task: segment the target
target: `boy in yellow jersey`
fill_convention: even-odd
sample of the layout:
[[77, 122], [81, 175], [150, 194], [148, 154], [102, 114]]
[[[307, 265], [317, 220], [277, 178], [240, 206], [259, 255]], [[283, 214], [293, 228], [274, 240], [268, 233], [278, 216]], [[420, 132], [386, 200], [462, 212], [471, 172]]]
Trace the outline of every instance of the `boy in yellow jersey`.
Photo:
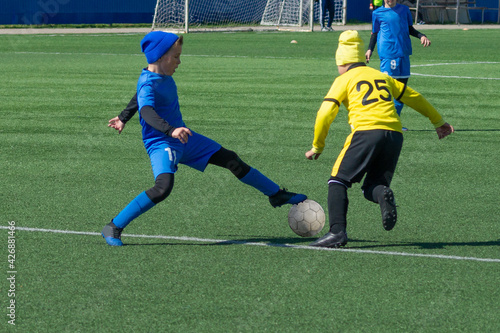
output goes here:
[[327, 247], [340, 247], [346, 245], [348, 241], [346, 232], [348, 203], [347, 190], [354, 183], [360, 182], [365, 177], [362, 187], [365, 198], [380, 205], [384, 229], [389, 231], [395, 226], [397, 219], [396, 206], [393, 191], [389, 188], [394, 173], [403, 143], [402, 125], [394, 105], [393, 98], [401, 101], [428, 118], [435, 127], [439, 140], [454, 132], [453, 127], [447, 123], [430, 103], [416, 91], [391, 77], [365, 65], [364, 48], [363, 43], [357, 31], [350, 30], [342, 33], [339, 38], [339, 44], [336, 54], [336, 62], [340, 76], [336, 78], [325, 98], [317, 114], [314, 131], [314, 139], [311, 150], [306, 152], [306, 158], [313, 160], [318, 159], [325, 146], [325, 140], [331, 124], [337, 115], [342, 102], [348, 111], [348, 119], [352, 132], [347, 138], [343, 148], [335, 163], [329, 180], [328, 203], [330, 231], [310, 246]]

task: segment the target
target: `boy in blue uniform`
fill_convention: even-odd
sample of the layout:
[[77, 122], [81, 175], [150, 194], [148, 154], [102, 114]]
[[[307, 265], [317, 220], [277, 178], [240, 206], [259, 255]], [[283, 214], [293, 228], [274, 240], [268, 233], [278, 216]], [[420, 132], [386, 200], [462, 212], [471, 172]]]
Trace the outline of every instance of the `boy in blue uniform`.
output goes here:
[[209, 163], [229, 169], [240, 181], [257, 189], [269, 197], [270, 204], [275, 208], [287, 204], [296, 204], [306, 199], [306, 195], [287, 192], [264, 175], [241, 160], [237, 154], [224, 148], [216, 142], [186, 127], [180, 111], [176, 85], [172, 77], [180, 63], [180, 58], [182, 51], [183, 38], [171, 33], [155, 31], [146, 35], [141, 42], [141, 47], [146, 56], [149, 65], [142, 72], [137, 85], [137, 93], [121, 115], [110, 120], [109, 126], [122, 132], [127, 120], [131, 118], [135, 112], [139, 110], [144, 145], [150, 157], [156, 185], [136, 196], [102, 231], [102, 235], [110, 246], [122, 246], [121, 235], [124, 228], [134, 219], [168, 197], [173, 187], [175, 173], [180, 162], [202, 172]]
[[[412, 16], [408, 6], [397, 4], [396, 0], [384, 0], [385, 5], [374, 11], [372, 15], [372, 33], [368, 49], [365, 54], [366, 60], [368, 63], [376, 45], [378, 42], [378, 51], [381, 63], [380, 70], [406, 85], [410, 76], [410, 62], [409, 57], [412, 53], [412, 49], [410, 35], [420, 39], [422, 45], [426, 47], [431, 44], [430, 40], [423, 34], [418, 31], [413, 27], [412, 20]], [[394, 100], [397, 113], [400, 116], [404, 104], [398, 100]]]

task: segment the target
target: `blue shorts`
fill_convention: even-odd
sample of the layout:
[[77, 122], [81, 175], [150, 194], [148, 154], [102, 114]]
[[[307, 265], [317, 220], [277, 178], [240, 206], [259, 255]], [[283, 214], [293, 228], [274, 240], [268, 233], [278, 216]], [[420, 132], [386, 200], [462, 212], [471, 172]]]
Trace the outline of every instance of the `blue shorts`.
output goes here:
[[220, 144], [202, 135], [192, 131], [193, 135], [189, 137], [187, 144], [182, 144], [179, 140], [175, 139], [168, 141], [157, 142], [152, 146], [148, 147], [154, 178], [163, 173], [175, 173], [177, 170], [177, 165], [181, 163], [200, 171], [204, 171], [211, 156], [221, 148]]
[[380, 66], [380, 71], [396, 79], [406, 78], [410, 78], [410, 64], [409, 55], [404, 57], [394, 59], [382, 58]]

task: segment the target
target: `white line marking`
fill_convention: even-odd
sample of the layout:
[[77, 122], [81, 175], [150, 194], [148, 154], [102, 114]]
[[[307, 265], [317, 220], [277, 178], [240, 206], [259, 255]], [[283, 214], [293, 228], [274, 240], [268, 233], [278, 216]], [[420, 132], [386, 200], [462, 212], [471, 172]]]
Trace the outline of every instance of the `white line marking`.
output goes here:
[[[429, 67], [435, 66], [458, 65], [466, 65], [489, 64], [500, 64], [500, 62], [455, 62], [453, 63], [441, 63], [429, 64], [411, 65], [411, 68], [416, 67]], [[500, 78], [480, 77], [455, 76], [437, 75], [428, 74], [414, 73], [412, 71], [411, 75], [420, 76], [430, 77], [445, 78], [467, 79], [490, 80], [500, 80]]]
[[[247, 245], [254, 246], [277, 247], [311, 250], [322, 251], [332, 251], [358, 253], [387, 255], [398, 256], [421, 257], [441, 259], [462, 260], [485, 262], [491, 262], [500, 263], [500, 259], [490, 258], [464, 257], [458, 256], [444, 255], [424, 254], [400, 252], [353, 249], [343, 248], [338, 249], [322, 248], [300, 245], [286, 244], [272, 243], [250, 242], [234, 240], [206, 239], [202, 238], [179, 236], [149, 235], [124, 234], [121, 236], [140, 238], [162, 239], [211, 243], [224, 244]], [[47, 229], [23, 227], [16, 227], [15, 230], [29, 231], [34, 232], [42, 232], [68, 234], [78, 235], [101, 236], [101, 234], [97, 232], [74, 231], [68, 230]], [[6, 226], [0, 226], [0, 229], [9, 229], [12, 227]]]
[[412, 71], [411, 75], [418, 76], [433, 77], [444, 78], [448, 78], [467, 79], [488, 80], [500, 80], [500, 78], [496, 78], [480, 77], [473, 77], [459, 76], [455, 76], [437, 75], [427, 74], [413, 73]]
[[411, 67], [427, 67], [436, 66], [455, 65], [465, 65], [470, 64], [468, 65], [483, 64], [499, 64], [500, 62], [458, 62], [454, 63], [441, 63], [429, 64], [411, 65]]

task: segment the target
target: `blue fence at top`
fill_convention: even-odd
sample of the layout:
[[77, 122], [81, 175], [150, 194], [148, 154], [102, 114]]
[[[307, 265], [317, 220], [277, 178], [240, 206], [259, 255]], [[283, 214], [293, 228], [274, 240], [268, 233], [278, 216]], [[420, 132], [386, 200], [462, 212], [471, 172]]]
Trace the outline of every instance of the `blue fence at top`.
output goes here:
[[[156, 0], [0, 0], [0, 24], [26, 24], [30, 25], [49, 24], [96, 24], [101, 23], [105, 24], [122, 23], [152, 23]], [[196, 19], [203, 21], [203, 4], [206, 3], [206, 7], [210, 7], [211, 17], [226, 17], [233, 7], [237, 7], [237, 2], [246, 2], [251, 1], [255, 3], [255, 11], [263, 11], [267, 0], [230, 0], [218, 1], [222, 4], [215, 14], [213, 6], [208, 5], [215, 0], [190, 0], [197, 11], [189, 13]], [[369, 9], [369, 0], [348, 0], [347, 18], [357, 20], [361, 22], [368, 22], [372, 19]], [[255, 13], [250, 10], [244, 15], [238, 14], [237, 21], [243, 23], [253, 20], [255, 16], [263, 13]], [[171, 0], [175, 1], [185, 1], [183, 0]]]
[[[156, 0], [0, 0], [0, 24], [26, 24], [30, 25], [49, 24], [96, 24], [101, 23], [105, 24], [126, 23], [152, 23]], [[371, 14], [369, 7], [370, 0], [347, 0], [347, 20], [355, 20], [361, 22], [371, 22]], [[256, 3], [264, 2], [268, 0], [226, 0], [221, 2], [219, 15], [226, 15], [229, 8], [235, 7], [235, 3], [252, 1]], [[498, 0], [477, 0], [477, 6], [493, 8], [498, 8]], [[498, 11], [485, 11], [485, 22], [497, 22]], [[471, 11], [470, 14], [472, 21], [481, 21], [481, 11]], [[246, 19], [255, 17], [256, 13], [248, 11], [246, 16], [238, 16], [242, 24]], [[203, 8], [203, 3], [208, 3], [214, 0], [190, 0], [197, 3], [197, 8]], [[254, 6], [256, 10], [261, 10], [262, 6]], [[197, 15], [203, 15], [201, 10]], [[171, 0], [175, 2], [184, 0]]]
[[152, 23], [156, 0], [0, 0], [0, 24], [29, 24], [33, 25], [46, 24], [91, 24], [102, 23], [106, 24], [121, 23]]

